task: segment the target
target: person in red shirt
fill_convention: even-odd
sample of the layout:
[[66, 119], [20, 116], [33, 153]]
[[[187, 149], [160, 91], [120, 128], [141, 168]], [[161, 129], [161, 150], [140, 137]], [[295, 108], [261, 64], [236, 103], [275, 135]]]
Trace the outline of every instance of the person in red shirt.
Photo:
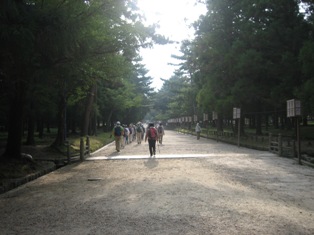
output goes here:
[[146, 142], [148, 138], [148, 140], [150, 156], [151, 157], [156, 155], [156, 142], [158, 138], [158, 134], [156, 128], [154, 127], [154, 123], [150, 123], [148, 128], [146, 132], [145, 138], [145, 142]]

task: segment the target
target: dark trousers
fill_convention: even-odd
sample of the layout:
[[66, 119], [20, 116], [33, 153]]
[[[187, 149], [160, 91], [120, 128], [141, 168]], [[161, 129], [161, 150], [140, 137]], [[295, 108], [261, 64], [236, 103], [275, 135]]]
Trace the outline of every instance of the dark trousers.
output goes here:
[[153, 155], [155, 155], [156, 151], [156, 140], [148, 139], [149, 149], [151, 157]]
[[197, 140], [201, 139], [200, 138], [200, 133], [202, 132], [198, 132], [196, 133], [197, 135]]

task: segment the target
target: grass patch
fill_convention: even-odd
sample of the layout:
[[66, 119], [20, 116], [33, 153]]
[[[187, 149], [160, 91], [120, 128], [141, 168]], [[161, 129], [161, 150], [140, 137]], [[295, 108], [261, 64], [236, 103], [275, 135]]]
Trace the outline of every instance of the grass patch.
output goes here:
[[[14, 179], [24, 177], [28, 175], [39, 171], [43, 169], [48, 166], [47, 165], [51, 166], [52, 162], [62, 162], [67, 159], [67, 146], [60, 146], [56, 148], [51, 147], [51, 146], [55, 139], [57, 132], [56, 128], [49, 133], [45, 133], [44, 137], [40, 139], [36, 135], [35, 140], [36, 145], [32, 146], [22, 145], [22, 152], [29, 154], [33, 156], [34, 161], [16, 160], [0, 159], [0, 185], [4, 185], [2, 183], [10, 179]], [[90, 151], [93, 152], [109, 143], [113, 141], [113, 138], [110, 138], [111, 133], [107, 132], [99, 131], [98, 136], [90, 136]], [[75, 155], [79, 155], [80, 151], [80, 141], [81, 137], [78, 135], [70, 135], [67, 139], [70, 145], [70, 152], [71, 156]], [[1, 132], [0, 135], [0, 140], [2, 152], [3, 152], [6, 143], [7, 133]], [[87, 140], [84, 136], [84, 142]], [[25, 142], [25, 139], [22, 140]]]
[[36, 162], [32, 162], [14, 161], [10, 161], [1, 163], [0, 166], [0, 180], [7, 179], [19, 178], [32, 173], [36, 172], [38, 165]]
[[[108, 144], [114, 140], [111, 137], [110, 139], [111, 133], [109, 132], [102, 132], [98, 134], [96, 135], [98, 136], [89, 136], [90, 144], [90, 151], [93, 152], [102, 147]], [[81, 137], [79, 136], [71, 136], [67, 139], [70, 145], [70, 151], [79, 153], [80, 149], [80, 145]], [[86, 145], [86, 137], [83, 137], [84, 145]], [[66, 151], [66, 147], [64, 147], [63, 151]]]

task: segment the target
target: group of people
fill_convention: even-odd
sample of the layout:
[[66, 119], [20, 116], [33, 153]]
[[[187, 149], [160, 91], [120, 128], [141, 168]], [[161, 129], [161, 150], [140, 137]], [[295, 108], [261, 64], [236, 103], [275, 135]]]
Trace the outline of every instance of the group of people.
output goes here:
[[[115, 139], [116, 148], [117, 152], [120, 152], [120, 149], [126, 145], [133, 142], [135, 139], [137, 142], [137, 144], [141, 144], [142, 140], [144, 140], [145, 135], [145, 142], [148, 141], [149, 151], [151, 157], [156, 155], [156, 143], [162, 144], [165, 133], [164, 128], [162, 123], [160, 123], [155, 127], [154, 123], [149, 123], [147, 128], [145, 129], [144, 125], [140, 121], [136, 125], [132, 124], [128, 125], [130, 126], [125, 125], [121, 125], [121, 124], [118, 120], [112, 131], [112, 133]], [[195, 129], [196, 134], [198, 141], [200, 138], [201, 128], [199, 123], [197, 123]]]
[[154, 126], [154, 123], [149, 123], [148, 127], [145, 129], [144, 125], [140, 122], [139, 121], [136, 125], [132, 124], [128, 125], [130, 126], [122, 125], [118, 120], [112, 131], [112, 135], [114, 136], [115, 140], [116, 148], [117, 152], [120, 152], [120, 149], [124, 147], [125, 145], [130, 143], [136, 139], [137, 143], [137, 144], [141, 144], [142, 140], [144, 140], [144, 135], [145, 137], [145, 142], [148, 141], [149, 150], [150, 154], [151, 157], [156, 155], [156, 144], [157, 140], [161, 145], [163, 141], [163, 137], [165, 133], [164, 128], [162, 123], [159, 123], [157, 127]]
[[136, 140], [138, 144], [141, 144], [142, 139], [143, 140], [145, 128], [140, 122], [135, 125], [131, 123], [129, 126], [125, 125], [122, 125], [124, 130], [124, 135], [122, 136], [122, 140], [121, 147], [123, 147], [128, 144], [131, 143]]

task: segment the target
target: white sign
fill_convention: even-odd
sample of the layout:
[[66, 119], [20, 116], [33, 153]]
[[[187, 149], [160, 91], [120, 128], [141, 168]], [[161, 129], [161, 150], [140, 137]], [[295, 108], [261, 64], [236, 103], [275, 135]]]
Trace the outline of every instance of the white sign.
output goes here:
[[287, 117], [292, 117], [301, 116], [301, 104], [300, 100], [299, 100], [292, 99], [287, 101]]
[[239, 119], [241, 115], [241, 109], [239, 108], [233, 108], [233, 119]]
[[218, 116], [216, 112], [214, 110], [212, 113], [212, 118], [213, 120], [217, 120], [218, 118]]
[[204, 123], [206, 121], [208, 121], [208, 114], [203, 113], [203, 119]]

